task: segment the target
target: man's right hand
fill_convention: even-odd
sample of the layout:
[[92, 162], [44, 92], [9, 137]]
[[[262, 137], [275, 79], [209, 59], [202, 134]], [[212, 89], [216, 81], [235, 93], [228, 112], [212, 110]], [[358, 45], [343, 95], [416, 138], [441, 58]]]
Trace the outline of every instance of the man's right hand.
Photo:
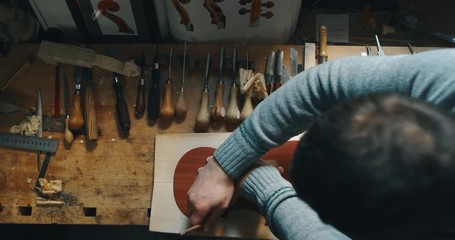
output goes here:
[[198, 174], [193, 184], [188, 192], [188, 207], [191, 225], [204, 224], [204, 231], [208, 231], [216, 220], [220, 217], [230, 204], [234, 193], [234, 181], [220, 166], [213, 156], [207, 158], [207, 164], [198, 170]]

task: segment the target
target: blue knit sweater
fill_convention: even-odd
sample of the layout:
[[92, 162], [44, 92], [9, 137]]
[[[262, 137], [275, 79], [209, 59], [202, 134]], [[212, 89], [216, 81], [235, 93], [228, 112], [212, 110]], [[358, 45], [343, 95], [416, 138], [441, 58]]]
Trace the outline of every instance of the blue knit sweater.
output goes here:
[[[258, 105], [254, 111], [215, 152], [215, 157], [227, 174], [236, 179], [250, 166], [271, 148], [279, 146], [292, 137], [307, 129], [315, 117], [341, 101], [372, 93], [385, 92], [393, 92], [424, 100], [455, 113], [455, 49], [444, 49], [424, 52], [413, 55], [362, 57], [347, 57], [323, 64], [307, 70], [294, 77]], [[343, 239], [348, 238], [329, 225], [324, 224], [310, 207], [297, 197], [293, 187], [271, 167], [261, 167], [249, 175], [242, 190], [245, 196], [256, 203], [262, 209], [272, 231], [279, 239]]]

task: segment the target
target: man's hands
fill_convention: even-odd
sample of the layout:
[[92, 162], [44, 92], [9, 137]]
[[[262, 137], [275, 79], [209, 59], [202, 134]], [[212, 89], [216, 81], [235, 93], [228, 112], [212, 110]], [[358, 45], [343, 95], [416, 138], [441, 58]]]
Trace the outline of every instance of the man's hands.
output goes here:
[[191, 225], [204, 224], [204, 231], [208, 231], [216, 220], [218, 219], [230, 204], [234, 193], [234, 180], [228, 175], [224, 171], [212, 155], [211, 157], [207, 158], [207, 162], [206, 166], [202, 167], [198, 170], [198, 174], [193, 184], [188, 192], [188, 207]]

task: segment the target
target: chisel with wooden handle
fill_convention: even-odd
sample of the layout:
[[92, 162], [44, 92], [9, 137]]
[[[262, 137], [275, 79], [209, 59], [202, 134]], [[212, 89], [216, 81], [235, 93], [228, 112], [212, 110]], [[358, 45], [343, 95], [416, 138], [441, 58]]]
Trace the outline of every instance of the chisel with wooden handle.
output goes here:
[[239, 122], [240, 118], [240, 112], [237, 101], [238, 88], [237, 79], [237, 68], [236, 64], [237, 58], [237, 50], [238, 49], [234, 48], [233, 53], [232, 72], [233, 70], [232, 80], [232, 84], [230, 90], [230, 98], [226, 114], [226, 121], [230, 123], [235, 123]]
[[186, 115], [187, 109], [186, 103], [184, 95], [185, 72], [186, 58], [186, 41], [184, 44], [184, 49], [183, 62], [181, 87], [179, 93], [178, 91], [177, 99], [175, 105], [175, 112], [176, 116], [182, 117]]
[[160, 118], [167, 119], [171, 118], [173, 117], [175, 112], [173, 103], [172, 102], [172, 88], [171, 75], [172, 55], [172, 51], [173, 51], [172, 47], [171, 47], [169, 59], [168, 74], [168, 78], [165, 84], [164, 88], [164, 92], [163, 101], [160, 111]]
[[210, 94], [208, 85], [209, 79], [209, 75], [211, 59], [210, 53], [208, 53], [207, 56], [205, 73], [204, 80], [204, 85], [203, 89], [201, 93], [201, 100], [199, 110], [198, 114], [197, 112], [195, 127], [197, 131], [207, 131], [210, 124], [209, 102], [209, 100]]
[[222, 47], [220, 51], [220, 63], [219, 67], [220, 75], [217, 86], [216, 90], [215, 101], [214, 105], [211, 110], [211, 118], [215, 121], [219, 121], [223, 120], [225, 116], [224, 99], [224, 82], [223, 78], [224, 70], [224, 47]]

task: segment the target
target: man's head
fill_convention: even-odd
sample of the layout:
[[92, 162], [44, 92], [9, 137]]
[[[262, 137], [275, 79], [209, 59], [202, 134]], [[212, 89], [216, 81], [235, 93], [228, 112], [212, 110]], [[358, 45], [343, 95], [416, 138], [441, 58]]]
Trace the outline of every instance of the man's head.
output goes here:
[[295, 155], [291, 170], [292, 181], [300, 197], [317, 211], [322, 220], [348, 233], [361, 236], [370, 233], [395, 235], [399, 233], [406, 235], [410, 232], [418, 232], [415, 227], [422, 223], [427, 228], [436, 221], [436, 225], [448, 222], [449, 217], [454, 222], [455, 196], [455, 125], [452, 117], [425, 103], [394, 94], [378, 94], [363, 97], [345, 102], [322, 114], [302, 138]]

